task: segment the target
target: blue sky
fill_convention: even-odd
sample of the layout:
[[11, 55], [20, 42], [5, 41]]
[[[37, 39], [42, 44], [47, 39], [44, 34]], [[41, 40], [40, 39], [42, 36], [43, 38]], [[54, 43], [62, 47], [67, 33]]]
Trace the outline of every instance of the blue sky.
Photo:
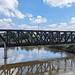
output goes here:
[[36, 29], [37, 31], [38, 27], [38, 23], [40, 27], [40, 29], [47, 30], [74, 30], [75, 28], [75, 0], [54, 0], [56, 1], [50, 0], [8, 0], [10, 1], [6, 0], [0, 0], [0, 28], [3, 29], [10, 29], [8, 28], [17, 29], [21, 29], [28, 30], [26, 29], [32, 30]]

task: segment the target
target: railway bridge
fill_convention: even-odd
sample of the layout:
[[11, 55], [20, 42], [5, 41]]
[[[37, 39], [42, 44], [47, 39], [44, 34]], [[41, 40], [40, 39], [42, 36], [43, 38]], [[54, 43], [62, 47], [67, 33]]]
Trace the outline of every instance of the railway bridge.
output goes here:
[[4, 29], [0, 29], [0, 47], [2, 47], [4, 42], [6, 43], [6, 45], [10, 47], [11, 46], [24, 46], [39, 45], [44, 45], [59, 44], [64, 44], [75, 43], [75, 31], [52, 31], [38, 30], [15, 30], [5, 29], [7, 30]]

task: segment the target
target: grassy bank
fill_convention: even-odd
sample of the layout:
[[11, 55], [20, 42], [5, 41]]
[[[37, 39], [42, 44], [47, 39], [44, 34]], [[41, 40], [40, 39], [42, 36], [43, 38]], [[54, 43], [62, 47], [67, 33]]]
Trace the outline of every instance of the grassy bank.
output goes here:
[[52, 48], [61, 50], [72, 53], [75, 53], [75, 44], [69, 44], [71, 45], [66, 44], [64, 45], [52, 45], [48, 47], [51, 48]]

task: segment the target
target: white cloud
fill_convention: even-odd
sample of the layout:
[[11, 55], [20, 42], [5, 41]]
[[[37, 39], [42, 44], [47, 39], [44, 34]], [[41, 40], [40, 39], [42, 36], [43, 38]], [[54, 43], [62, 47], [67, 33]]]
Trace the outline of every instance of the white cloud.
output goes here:
[[66, 30], [68, 26], [67, 23], [60, 23], [57, 27], [58, 30]]
[[15, 23], [11, 23], [12, 26], [15, 27]]
[[13, 25], [12, 19], [8, 18], [6, 19], [5, 17], [4, 19], [0, 19], [0, 29], [9, 29], [13, 28], [13, 26], [12, 23]]
[[67, 23], [60, 23], [60, 25], [64, 27], [67, 26]]
[[75, 17], [72, 17], [71, 20], [71, 24], [75, 23]]
[[65, 6], [68, 7], [72, 6], [73, 3], [75, 3], [75, 0], [43, 0], [43, 2], [51, 6], [56, 7], [60, 7], [61, 8]]
[[25, 15], [28, 17], [33, 17], [33, 15], [28, 13]]
[[67, 30], [71, 30], [69, 25], [66, 24], [68, 23], [63, 22], [65, 23], [54, 24], [46, 25], [48, 26], [41, 28], [44, 30], [62, 30], [60, 31]]
[[15, 11], [15, 16], [12, 16], [19, 19], [24, 19], [25, 15], [23, 14], [18, 10]]
[[[68, 25], [68, 24], [64, 22], [64, 23], [55, 24], [47, 25], [43, 27], [40, 27], [39, 25], [39, 30], [54, 30], [67, 31], [67, 30], [71, 31], [75, 30], [75, 24], [71, 25]], [[18, 25], [19, 29], [30, 30], [38, 30], [38, 26], [32, 26], [24, 24], [20, 25]]]
[[[55, 30], [66, 31], [70, 30], [68, 31], [75, 31], [75, 21], [74, 23], [75, 17], [72, 17], [70, 21], [71, 22], [67, 24], [66, 22], [55, 24], [45, 25], [47, 26], [41, 27], [39, 25], [39, 30]], [[38, 26], [31, 26], [26, 24], [22, 24], [17, 26], [21, 29], [30, 30], [38, 30]]]
[[41, 28], [44, 30], [56, 30], [65, 31], [69, 31], [67, 30], [72, 31], [74, 31], [75, 29], [75, 24], [71, 25], [69, 25], [66, 23], [60, 23], [56, 26], [50, 27], [55, 24], [47, 25], [48, 26]]
[[8, 19], [4, 18], [3, 21], [8, 22], [12, 22], [12, 19], [8, 18], [6, 18]]
[[20, 25], [17, 26], [21, 29], [28, 30], [37, 30], [38, 28], [38, 26], [32, 26], [24, 24], [22, 24]]
[[48, 27], [56, 27], [58, 25], [56, 24], [50, 24], [52, 25], [48, 25]]
[[25, 18], [24, 17], [24, 13], [23, 15], [18, 9], [18, 4], [19, 6], [18, 0], [0, 0], [0, 13], [4, 14], [5, 16], [18, 18], [21, 19]]
[[16, 58], [14, 62], [20, 62], [25, 58], [24, 54], [18, 54], [20, 55], [16, 56]]
[[47, 22], [47, 19], [40, 16], [37, 16], [36, 20], [35, 18], [29, 18], [30, 22], [34, 24], [38, 24]]

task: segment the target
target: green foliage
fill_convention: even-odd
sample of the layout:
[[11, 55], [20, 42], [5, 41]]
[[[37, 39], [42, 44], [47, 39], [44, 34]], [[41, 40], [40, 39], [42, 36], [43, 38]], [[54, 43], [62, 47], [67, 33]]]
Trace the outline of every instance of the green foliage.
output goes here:
[[63, 45], [64, 46], [59, 45], [61, 46], [57, 45], [53, 45], [49, 47], [52, 48], [53, 48], [66, 51], [66, 52], [75, 53], [75, 45], [69, 45], [68, 47]]
[[71, 45], [65, 49], [68, 51], [69, 52], [75, 53], [75, 45]]
[[50, 48], [54, 48], [62, 50], [63, 50], [67, 47], [63, 46], [53, 45], [54, 46], [50, 46]]

